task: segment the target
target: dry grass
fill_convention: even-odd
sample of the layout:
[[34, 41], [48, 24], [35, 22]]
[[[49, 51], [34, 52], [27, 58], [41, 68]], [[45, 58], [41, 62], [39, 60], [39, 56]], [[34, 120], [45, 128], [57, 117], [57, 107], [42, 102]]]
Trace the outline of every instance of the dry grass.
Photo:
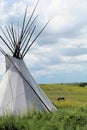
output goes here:
[[[67, 84], [69, 85], [65, 84], [61, 85], [62, 84], [45, 84], [47, 85], [43, 84], [45, 85], [40, 85], [41, 87], [47, 95], [55, 105], [59, 108], [71, 108], [82, 107], [86, 107], [87, 105], [87, 89], [86, 85], [85, 87], [79, 87], [79, 85]], [[56, 100], [59, 98], [57, 97], [63, 97], [66, 99], [62, 101], [60, 101]]]

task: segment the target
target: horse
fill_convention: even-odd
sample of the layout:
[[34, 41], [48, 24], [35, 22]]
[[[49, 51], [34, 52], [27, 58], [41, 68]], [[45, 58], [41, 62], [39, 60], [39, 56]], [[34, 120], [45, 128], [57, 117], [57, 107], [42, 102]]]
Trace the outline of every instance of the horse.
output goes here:
[[64, 97], [60, 97], [56, 100], [60, 101], [64, 101], [66, 99]]

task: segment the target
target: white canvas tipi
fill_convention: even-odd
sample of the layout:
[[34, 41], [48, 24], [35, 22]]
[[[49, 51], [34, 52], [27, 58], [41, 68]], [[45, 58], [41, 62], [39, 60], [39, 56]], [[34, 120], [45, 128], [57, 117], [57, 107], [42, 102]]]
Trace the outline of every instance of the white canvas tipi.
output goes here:
[[19, 114], [28, 111], [52, 111], [56, 110], [56, 109], [48, 98], [41, 89], [36, 83], [32, 76], [28, 70], [23, 60], [18, 59], [7, 55], [6, 58], [6, 71], [5, 75], [4, 75], [0, 85], [0, 113], [7, 112], [15, 113]]
[[0, 84], [0, 114], [2, 114], [10, 112], [14, 114], [19, 114], [23, 113], [27, 111], [53, 111], [57, 110], [56, 108], [48, 98], [37, 84], [28, 70], [25, 64], [23, 59], [26, 54], [34, 42], [40, 34], [44, 29], [48, 23], [46, 24], [40, 32], [34, 39], [31, 43], [31, 39], [32, 35], [33, 34], [36, 27], [36, 25], [34, 26], [33, 24], [35, 21], [37, 17], [37, 16], [34, 18], [32, 18], [37, 5], [37, 3], [33, 11], [33, 12], [27, 22], [26, 21], [26, 15], [27, 9], [26, 9], [23, 22], [22, 28], [20, 33], [20, 37], [18, 34], [16, 37], [13, 25], [11, 23], [11, 26], [7, 27], [6, 28], [7, 34], [4, 32], [2, 28], [1, 29], [7, 41], [0, 35], [1, 40], [2, 40], [9, 49], [12, 52], [13, 56], [10, 56], [5, 53], [1, 47], [1, 53], [5, 55], [6, 63], [6, 71], [4, 75]]

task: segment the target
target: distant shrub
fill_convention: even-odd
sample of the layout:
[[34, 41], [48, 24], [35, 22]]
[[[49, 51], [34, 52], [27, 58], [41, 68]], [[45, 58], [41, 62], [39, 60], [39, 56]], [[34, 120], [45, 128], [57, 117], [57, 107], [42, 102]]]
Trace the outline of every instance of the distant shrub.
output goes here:
[[80, 82], [79, 87], [85, 87], [85, 83], [81, 83]]

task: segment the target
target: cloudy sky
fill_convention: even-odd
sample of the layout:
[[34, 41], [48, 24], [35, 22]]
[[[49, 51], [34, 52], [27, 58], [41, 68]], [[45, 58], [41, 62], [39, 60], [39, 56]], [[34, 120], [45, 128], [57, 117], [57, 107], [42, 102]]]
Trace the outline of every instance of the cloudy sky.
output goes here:
[[[27, 54], [24, 59], [26, 63], [28, 68], [37, 82], [40, 83], [58, 83], [79, 82], [87, 82], [87, 0], [72, 0], [60, 0], [40, 0], [37, 8], [35, 13], [35, 17], [38, 13], [37, 26], [37, 32], [44, 26], [49, 19], [51, 19], [50, 23], [49, 24], [31, 48], [29, 52]], [[0, 0], [0, 26], [4, 27], [13, 21], [14, 25], [17, 26], [19, 22], [20, 26], [21, 25], [26, 5], [28, 5], [28, 12], [27, 17], [30, 15], [37, 1], [35, 0]], [[0, 54], [0, 76], [1, 78], [4, 73], [5, 69], [5, 62], [4, 58], [5, 57]], [[11, 55], [9, 51], [7, 49], [0, 39], [0, 46], [7, 52]], [[2, 34], [1, 32], [0, 30], [0, 34]]]

